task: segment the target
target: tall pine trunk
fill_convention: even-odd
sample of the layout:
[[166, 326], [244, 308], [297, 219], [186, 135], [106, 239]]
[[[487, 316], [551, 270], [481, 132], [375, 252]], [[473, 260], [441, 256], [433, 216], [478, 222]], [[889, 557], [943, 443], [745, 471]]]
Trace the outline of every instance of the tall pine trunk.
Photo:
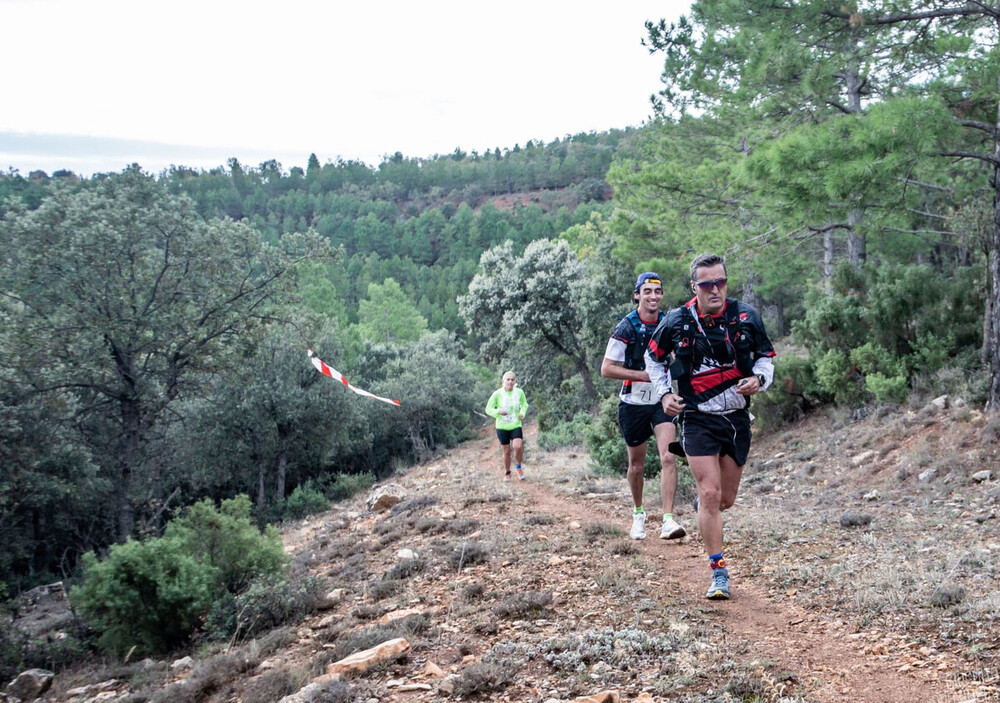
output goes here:
[[140, 439], [140, 426], [139, 409], [136, 403], [125, 399], [122, 404], [123, 441], [119, 458], [119, 478], [117, 487], [116, 506], [118, 521], [118, 541], [123, 543], [133, 533], [135, 522], [134, 508], [130, 497], [133, 478], [135, 474], [138, 458]]
[[[989, 353], [991, 380], [987, 408], [994, 412], [1000, 412], [1000, 325], [996, 319], [996, 315], [1000, 310], [1000, 102], [998, 102], [996, 125], [994, 133], [994, 168], [993, 183], [994, 191], [992, 233], [992, 240], [989, 254], [991, 290], [985, 312], [987, 319], [984, 327], [989, 327]], [[997, 88], [1000, 90], [1000, 81]]]
[[[845, 85], [847, 96], [847, 109], [852, 115], [860, 114], [862, 109], [862, 98], [863, 82], [859, 72], [857, 56], [857, 42], [856, 31], [848, 33], [848, 53], [850, 57], [845, 75]], [[852, 207], [848, 214], [848, 260], [853, 268], [858, 269], [866, 262], [866, 239], [864, 234], [859, 231], [864, 215], [863, 210], [858, 207]], [[852, 200], [858, 201], [856, 195]]]

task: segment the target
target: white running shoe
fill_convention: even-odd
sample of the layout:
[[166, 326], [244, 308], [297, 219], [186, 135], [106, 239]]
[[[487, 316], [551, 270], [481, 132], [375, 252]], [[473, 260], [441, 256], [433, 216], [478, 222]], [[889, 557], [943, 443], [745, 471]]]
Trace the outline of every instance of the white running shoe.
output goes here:
[[663, 520], [660, 535], [660, 539], [678, 539], [684, 537], [686, 534], [686, 530], [672, 518]]
[[511, 475], [508, 471], [504, 476], [503, 478], [503, 482], [510, 482], [511, 480]]
[[637, 540], [644, 539], [646, 535], [645, 528], [646, 514], [644, 513], [633, 513], [633, 521], [630, 533], [630, 537]]

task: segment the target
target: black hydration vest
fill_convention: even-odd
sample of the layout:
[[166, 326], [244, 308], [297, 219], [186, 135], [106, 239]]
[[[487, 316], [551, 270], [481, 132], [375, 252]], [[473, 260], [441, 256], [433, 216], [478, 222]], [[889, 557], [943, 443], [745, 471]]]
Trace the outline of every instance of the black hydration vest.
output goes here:
[[639, 316], [638, 310], [634, 310], [625, 317], [631, 323], [636, 335], [636, 339], [629, 349], [624, 362], [624, 367], [633, 370], [645, 370], [644, 356], [649, 342], [655, 329], [664, 316], [663, 312], [659, 312], [657, 322], [651, 326], [643, 322]]
[[[696, 319], [696, 313], [693, 305], [684, 307], [680, 323], [680, 334], [675, 337], [674, 360], [669, 367], [673, 378], [686, 379], [696, 370], [700, 368], [711, 343], [707, 336], [699, 330], [699, 323]], [[753, 374], [754, 359], [754, 339], [751, 325], [740, 318], [738, 300], [727, 298], [722, 323], [726, 332], [726, 342], [731, 348], [730, 358], [735, 357], [735, 363], [742, 376], [747, 377]]]

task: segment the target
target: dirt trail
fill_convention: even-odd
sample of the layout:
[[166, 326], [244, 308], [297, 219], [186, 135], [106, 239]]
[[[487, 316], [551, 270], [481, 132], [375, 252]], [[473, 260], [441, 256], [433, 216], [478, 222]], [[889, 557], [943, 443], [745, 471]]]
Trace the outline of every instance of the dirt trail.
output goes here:
[[[690, 512], [682, 518], [690, 536], [679, 542], [658, 539], [658, 514], [650, 514], [646, 539], [638, 543], [643, 553], [659, 566], [659, 577], [673, 597], [704, 614], [713, 640], [744, 640], [754, 658], [770, 660], [795, 673], [799, 685], [808, 689], [808, 700], [818, 703], [838, 701], [870, 701], [874, 703], [953, 702], [978, 700], [961, 696], [934, 673], [888, 663], [864, 653], [861, 643], [852, 638], [852, 631], [832, 613], [808, 612], [787, 601], [774, 602], [741, 561], [738, 551], [730, 555], [734, 597], [728, 601], [710, 601], [703, 597], [710, 575], [693, 516]], [[599, 521], [624, 524], [625, 502], [597, 502], [557, 494], [554, 482], [565, 467], [546, 463], [553, 457], [542, 454], [535, 463], [528, 462], [530, 480], [516, 484], [516, 489], [526, 492], [533, 509], [584, 524]], [[476, 469], [494, 477], [498, 475], [495, 443], [487, 439], [479, 448]], [[527, 427], [526, 442], [534, 446], [535, 427]]]

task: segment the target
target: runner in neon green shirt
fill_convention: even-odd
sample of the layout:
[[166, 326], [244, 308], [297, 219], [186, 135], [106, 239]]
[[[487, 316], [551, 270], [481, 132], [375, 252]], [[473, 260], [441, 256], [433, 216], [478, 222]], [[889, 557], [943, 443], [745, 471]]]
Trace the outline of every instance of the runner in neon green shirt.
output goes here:
[[525, 476], [522, 468], [523, 446], [522, 421], [528, 409], [528, 404], [523, 390], [516, 386], [516, 376], [511, 370], [503, 375], [502, 386], [492, 394], [485, 408], [486, 414], [496, 419], [496, 432], [502, 449], [505, 472], [504, 481], [509, 483], [511, 475], [511, 452], [512, 446], [516, 463], [515, 469], [520, 480], [524, 480]]

